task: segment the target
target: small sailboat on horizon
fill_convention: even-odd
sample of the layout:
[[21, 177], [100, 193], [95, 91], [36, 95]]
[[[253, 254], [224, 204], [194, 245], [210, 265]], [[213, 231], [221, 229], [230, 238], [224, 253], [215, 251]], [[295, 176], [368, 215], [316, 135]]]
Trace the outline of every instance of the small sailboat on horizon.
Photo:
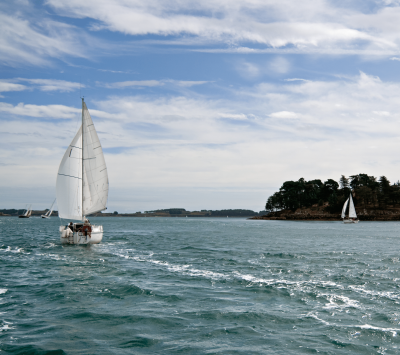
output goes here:
[[56, 200], [57, 199], [55, 199], [52, 204], [49, 210], [43, 215], [41, 215], [41, 218], [50, 218], [51, 215], [53, 211], [53, 207]]
[[31, 205], [28, 206], [27, 204], [27, 207], [23, 214], [18, 216], [20, 217], [18, 218], [29, 218], [31, 216], [32, 212]]
[[[349, 197], [345, 202], [342, 211], [341, 218], [343, 219], [343, 223], [357, 223], [360, 221], [357, 219], [357, 215], [356, 213], [352, 196], [352, 194], [351, 192]], [[348, 205], [349, 206], [349, 210], [348, 217], [346, 220], [346, 210]]]
[[99, 225], [91, 225], [86, 216], [102, 211], [106, 209], [109, 186], [107, 169], [101, 145], [91, 117], [83, 98], [82, 99], [82, 123], [79, 129], [65, 153], [59, 167], [56, 185], [56, 192], [59, 215], [60, 219], [64, 219], [80, 221], [75, 223], [71, 222], [67, 226], [62, 225], [59, 229], [62, 244], [95, 244], [100, 243], [103, 237], [103, 226]]

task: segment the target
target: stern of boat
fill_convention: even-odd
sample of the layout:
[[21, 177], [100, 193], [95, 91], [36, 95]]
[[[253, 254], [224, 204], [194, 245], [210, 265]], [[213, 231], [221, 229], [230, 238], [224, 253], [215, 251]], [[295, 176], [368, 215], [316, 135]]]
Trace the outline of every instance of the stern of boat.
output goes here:
[[60, 235], [60, 239], [62, 244], [80, 244], [78, 245], [87, 244], [97, 244], [101, 242], [103, 237], [103, 227], [101, 226], [91, 225], [92, 229], [91, 236], [87, 235], [81, 232], [73, 232], [65, 226], [60, 226], [59, 229]]
[[348, 224], [358, 223], [360, 221], [358, 220], [343, 220], [343, 223]]

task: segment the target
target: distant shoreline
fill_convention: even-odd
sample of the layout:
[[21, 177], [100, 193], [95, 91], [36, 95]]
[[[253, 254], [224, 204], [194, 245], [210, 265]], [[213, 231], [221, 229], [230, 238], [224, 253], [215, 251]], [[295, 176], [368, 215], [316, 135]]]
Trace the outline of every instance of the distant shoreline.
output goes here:
[[[142, 212], [130, 213], [120, 213], [116, 212], [110, 213], [97, 213], [86, 216], [89, 217], [127, 217], [147, 217], [151, 218], [160, 217], [177, 217], [181, 218], [190, 217], [202, 218], [206, 217], [219, 218], [247, 218], [264, 215], [266, 211], [257, 212], [250, 210], [239, 209], [221, 210], [212, 210], [190, 211], [180, 208], [175, 208], [169, 209]], [[4, 209], [0, 211], [0, 216], [11, 216], [16, 217], [22, 214], [24, 210], [10, 210]], [[47, 212], [49, 210], [32, 210], [32, 217], [39, 217]], [[58, 211], [53, 211], [52, 217], [58, 217]]]
[[[341, 214], [324, 212], [323, 207], [314, 206], [309, 208], [299, 208], [294, 211], [290, 210], [285, 210], [277, 211], [261, 216], [255, 216], [248, 219], [255, 220], [279, 220], [302, 221], [342, 221]], [[357, 216], [360, 221], [400, 221], [400, 208], [390, 208], [382, 209], [369, 207], [367, 208], [357, 209]]]

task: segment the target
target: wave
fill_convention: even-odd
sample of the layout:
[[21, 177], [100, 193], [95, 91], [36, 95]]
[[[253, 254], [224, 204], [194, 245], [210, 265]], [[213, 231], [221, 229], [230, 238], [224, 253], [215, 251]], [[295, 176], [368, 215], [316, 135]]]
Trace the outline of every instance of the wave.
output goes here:
[[[396, 337], [398, 332], [400, 331], [400, 328], [385, 327], [381, 327], [375, 326], [368, 324], [354, 325], [338, 324], [334, 322], [330, 322], [326, 321], [318, 316], [318, 313], [310, 312], [305, 315], [306, 319], [307, 318], [309, 317], [317, 320], [324, 325], [339, 328], [353, 328], [363, 330], [373, 330], [385, 333], [391, 333], [392, 337]], [[355, 335], [359, 335], [359, 331], [353, 334]]]
[[14, 250], [11, 246], [7, 246], [5, 249], [3, 245], [0, 249], [0, 251], [6, 252], [17, 253], [30, 254], [30, 252], [26, 252], [23, 248], [17, 247], [16, 246]]
[[15, 327], [10, 326], [14, 323], [3, 321], [3, 323], [4, 324], [0, 325], [0, 332], [7, 331], [13, 329], [15, 329]]

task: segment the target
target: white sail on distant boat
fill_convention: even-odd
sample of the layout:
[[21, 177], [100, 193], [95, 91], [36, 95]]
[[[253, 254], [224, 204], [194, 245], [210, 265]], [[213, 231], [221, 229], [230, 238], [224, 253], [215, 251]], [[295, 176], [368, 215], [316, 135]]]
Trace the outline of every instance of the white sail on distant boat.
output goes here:
[[32, 212], [31, 205], [28, 206], [27, 204], [27, 207], [23, 214], [18, 216], [20, 217], [18, 218], [29, 218], [31, 216]]
[[[351, 192], [349, 197], [345, 202], [342, 211], [341, 219], [342, 218], [343, 219], [343, 223], [358, 223], [359, 221], [357, 218], [357, 217], [352, 196]], [[349, 206], [349, 212], [347, 220], [346, 218], [346, 211], [348, 204]]]
[[49, 210], [43, 215], [40, 216], [43, 218], [50, 218], [51, 215], [53, 211], [53, 207], [56, 200], [57, 199], [55, 199], [52, 204]]
[[106, 209], [109, 185], [106, 165], [101, 145], [91, 117], [83, 98], [82, 99], [82, 124], [65, 153], [59, 167], [56, 186], [56, 191], [59, 217], [64, 219], [81, 221], [77, 223], [70, 222], [68, 226], [60, 226], [60, 235], [62, 243], [73, 244], [95, 244], [100, 243], [103, 237], [103, 226], [91, 225], [85, 216], [89, 215]]

